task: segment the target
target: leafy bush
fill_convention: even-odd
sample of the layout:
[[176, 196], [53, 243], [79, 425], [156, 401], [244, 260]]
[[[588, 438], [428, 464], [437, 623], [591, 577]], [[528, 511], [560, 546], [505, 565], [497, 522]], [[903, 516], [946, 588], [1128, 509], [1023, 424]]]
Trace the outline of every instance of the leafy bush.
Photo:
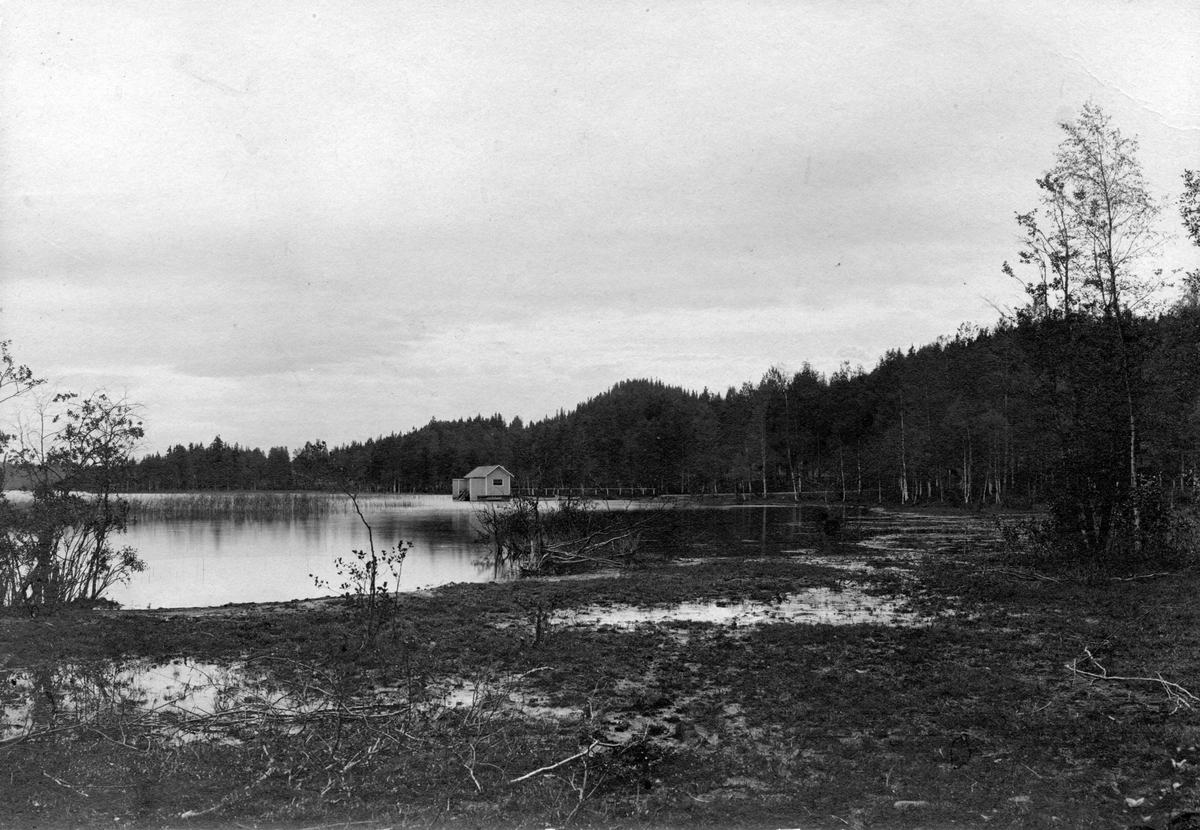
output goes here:
[[479, 540], [489, 545], [495, 566], [499, 569], [515, 569], [523, 575], [548, 574], [598, 567], [629, 567], [642, 549], [646, 533], [659, 526], [666, 508], [647, 510], [616, 510], [598, 509], [595, 502], [579, 498], [570, 498], [551, 504], [534, 497], [522, 497], [502, 505], [489, 506], [480, 514], [483, 527]]
[[1137, 490], [1106, 504], [1082, 500], [1069, 493], [1056, 494], [1045, 517], [1000, 523], [1005, 552], [1012, 563], [1039, 568], [1114, 575], [1161, 569], [1173, 570], [1200, 563], [1200, 512], [1191, 497], [1174, 498], [1154, 481], [1143, 481]]
[[0, 435], [0, 457], [23, 476], [33, 493], [28, 501], [10, 502], [0, 493], [0, 607], [26, 606], [30, 612], [67, 603], [99, 600], [105, 591], [145, 568], [133, 547], [116, 545], [116, 538], [127, 529], [130, 503], [113, 492], [117, 478], [144, 434], [138, 405], [99, 393], [83, 398], [73, 393], [61, 393], [37, 402], [33, 417], [13, 435]]

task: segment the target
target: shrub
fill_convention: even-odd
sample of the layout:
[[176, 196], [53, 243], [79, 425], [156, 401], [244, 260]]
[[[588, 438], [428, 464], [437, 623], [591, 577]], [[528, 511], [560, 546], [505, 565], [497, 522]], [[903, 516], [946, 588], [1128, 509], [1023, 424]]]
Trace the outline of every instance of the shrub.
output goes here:
[[1073, 498], [1072, 494], [1060, 493], [1051, 501], [1049, 513], [1045, 517], [999, 523], [1006, 554], [1013, 563], [1041, 568], [1113, 575], [1160, 569], [1174, 570], [1196, 564], [1200, 559], [1200, 513], [1191, 498], [1174, 498], [1154, 481], [1143, 481], [1137, 489], [1105, 504]]

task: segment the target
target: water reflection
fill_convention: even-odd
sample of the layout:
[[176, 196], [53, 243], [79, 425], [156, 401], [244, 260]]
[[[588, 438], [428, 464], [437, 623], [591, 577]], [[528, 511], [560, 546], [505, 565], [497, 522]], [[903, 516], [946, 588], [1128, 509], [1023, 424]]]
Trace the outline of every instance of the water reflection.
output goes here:
[[[472, 680], [457, 677], [423, 678], [413, 687], [364, 685], [299, 662], [289, 666], [277, 678], [266, 661], [242, 661], [220, 664], [178, 659], [167, 661], [140, 660], [66, 664], [0, 671], [0, 746], [35, 735], [88, 728], [135, 749], [154, 744], [180, 745], [202, 740], [234, 745], [271, 731], [293, 737], [320, 723], [360, 722], [366, 717], [436, 718], [449, 707], [512, 708], [520, 683], [529, 673], [496, 675]], [[529, 701], [521, 715], [547, 717], [554, 712]], [[464, 700], [464, 689], [469, 687], [475, 694]]]
[[223, 665], [178, 659], [167, 662], [144, 660], [46, 666], [0, 672], [0, 742], [63, 727], [93, 724], [123, 725], [145, 734], [180, 743], [206, 737], [235, 742], [237, 730], [248, 721], [257, 728], [267, 719], [283, 721], [319, 714], [332, 705], [325, 695], [306, 689], [284, 690], [265, 673], [242, 663]]
[[[315, 585], [311, 574], [336, 587], [342, 583], [333, 561], [368, 546], [366, 530], [345, 499], [331, 496], [329, 508], [308, 515], [283, 513], [275, 518], [233, 518], [143, 519], [132, 525], [124, 542], [136, 548], [148, 567], [127, 585], [113, 588], [108, 595], [128, 609], [210, 606], [231, 603], [284, 601], [329, 594]], [[449, 496], [385, 497], [365, 496], [359, 500], [373, 529], [377, 550], [404, 540], [413, 543], [402, 570], [400, 590], [411, 590], [456, 582], [486, 582], [497, 578], [486, 547], [477, 543], [482, 505], [453, 501]], [[659, 552], [724, 555], [730, 553], [768, 555], [811, 546], [832, 515], [844, 527], [859, 520], [842, 506], [774, 504], [749, 506], [685, 507], [676, 512], [672, 533], [646, 543], [649, 553], [658, 545], [668, 549]], [[601, 508], [620, 510], [662, 507], [658, 503], [614, 502]]]
[[[279, 601], [328, 594], [315, 586], [312, 574], [335, 586], [342, 583], [333, 560], [369, 546], [365, 527], [354, 513], [334, 512], [325, 515], [300, 518], [256, 519], [221, 518], [136, 522], [123, 542], [135, 547], [148, 567], [125, 586], [114, 587], [109, 596], [127, 608], [161, 608], [218, 605], [229, 603]], [[405, 540], [412, 543], [401, 574], [400, 590], [410, 590], [453, 582], [480, 582], [496, 578], [491, 565], [480, 561], [484, 550], [475, 542], [480, 527], [475, 511], [465, 510], [447, 497], [444, 503], [434, 502], [411, 507], [372, 508], [371, 500], [364, 500], [365, 513], [372, 528], [377, 551]]]

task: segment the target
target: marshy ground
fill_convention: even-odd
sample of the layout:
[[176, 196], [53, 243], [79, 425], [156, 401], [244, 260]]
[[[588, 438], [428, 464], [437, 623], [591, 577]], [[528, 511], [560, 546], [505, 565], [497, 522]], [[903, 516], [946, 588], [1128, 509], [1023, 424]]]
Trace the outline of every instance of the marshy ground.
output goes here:
[[67, 612], [39, 617], [0, 616], [0, 827], [674, 827], [851, 828], [1183, 826], [1181, 816], [1200, 804], [1200, 606], [1193, 572], [1121, 581], [1053, 579], [1003, 563], [994, 516], [877, 511], [842, 523], [831, 536], [819, 525], [713, 545], [698, 531], [686, 545], [622, 574], [448, 587], [401, 596], [373, 645], [353, 612], [335, 600], [158, 612]]

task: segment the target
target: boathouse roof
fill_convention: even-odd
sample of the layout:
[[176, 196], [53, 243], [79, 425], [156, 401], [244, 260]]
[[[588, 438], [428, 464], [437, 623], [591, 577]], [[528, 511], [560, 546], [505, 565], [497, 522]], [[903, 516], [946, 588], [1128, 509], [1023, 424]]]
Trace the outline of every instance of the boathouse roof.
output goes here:
[[500, 470], [510, 476], [513, 475], [500, 465], [487, 465], [476, 467], [462, 478], [485, 478], [491, 475], [495, 470]]

